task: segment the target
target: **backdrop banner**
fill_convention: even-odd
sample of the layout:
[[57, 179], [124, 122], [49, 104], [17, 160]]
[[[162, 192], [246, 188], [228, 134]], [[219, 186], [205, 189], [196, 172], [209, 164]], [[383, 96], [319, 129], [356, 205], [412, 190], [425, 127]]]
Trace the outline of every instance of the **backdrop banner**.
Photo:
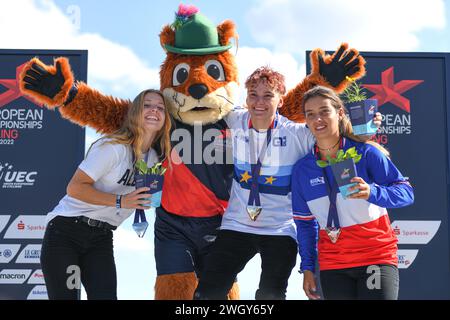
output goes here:
[[23, 50], [0, 50], [0, 299], [47, 299], [47, 293], [40, 263], [41, 245], [46, 226], [45, 220], [46, 214], [54, 208], [66, 192], [66, 186], [84, 156], [85, 138], [85, 130], [62, 118], [57, 110], [51, 111], [22, 95], [19, 89], [18, 78], [25, 63], [37, 55], [45, 64], [53, 64], [53, 59], [61, 56], [68, 57], [76, 80], [87, 81], [87, 51]]

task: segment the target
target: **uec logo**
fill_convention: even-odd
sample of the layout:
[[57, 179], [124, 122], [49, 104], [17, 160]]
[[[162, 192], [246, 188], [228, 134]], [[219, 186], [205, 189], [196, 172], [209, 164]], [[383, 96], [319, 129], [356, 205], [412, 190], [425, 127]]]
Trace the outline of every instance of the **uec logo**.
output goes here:
[[[37, 175], [37, 172], [33, 171], [32, 172], [22, 171], [12, 171], [13, 166], [7, 163], [6, 162], [3, 166], [0, 162], [0, 181], [3, 177], [5, 183], [33, 183], [36, 181], [33, 177]], [[5, 171], [3, 170], [6, 169]]]
[[4, 180], [4, 182], [16, 182], [20, 183], [24, 182], [33, 183], [36, 181], [32, 177], [38, 174], [36, 172], [15, 171], [13, 171], [15, 172], [6, 172]]

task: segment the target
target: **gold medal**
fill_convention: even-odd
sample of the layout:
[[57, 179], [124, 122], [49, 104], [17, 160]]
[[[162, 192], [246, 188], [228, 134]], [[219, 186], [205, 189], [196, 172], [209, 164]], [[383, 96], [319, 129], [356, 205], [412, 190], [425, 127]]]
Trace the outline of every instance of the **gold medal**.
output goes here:
[[248, 205], [246, 209], [249, 216], [252, 221], [256, 221], [257, 217], [258, 217], [262, 210], [262, 207], [258, 206], [252, 206]]

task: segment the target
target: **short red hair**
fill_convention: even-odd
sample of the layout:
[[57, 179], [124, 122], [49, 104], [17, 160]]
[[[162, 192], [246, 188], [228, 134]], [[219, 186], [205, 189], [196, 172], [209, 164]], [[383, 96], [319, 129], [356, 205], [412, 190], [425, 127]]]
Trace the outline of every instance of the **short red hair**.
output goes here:
[[245, 83], [245, 86], [247, 90], [255, 86], [260, 82], [265, 82], [273, 89], [282, 95], [284, 95], [286, 91], [285, 82], [285, 77], [280, 73], [274, 70], [267, 66], [263, 66], [255, 70], [247, 79]]

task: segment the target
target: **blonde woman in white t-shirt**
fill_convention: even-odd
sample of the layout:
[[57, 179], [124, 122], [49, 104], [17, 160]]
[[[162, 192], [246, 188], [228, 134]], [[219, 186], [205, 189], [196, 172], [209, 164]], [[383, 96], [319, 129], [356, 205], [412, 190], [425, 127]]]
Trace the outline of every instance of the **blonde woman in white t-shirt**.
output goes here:
[[67, 194], [47, 217], [48, 223], [42, 246], [41, 263], [49, 298], [71, 300], [80, 298], [79, 282], [73, 276], [81, 275], [80, 280], [86, 290], [88, 299], [117, 299], [116, 288], [116, 271], [113, 253], [113, 231], [136, 209], [145, 209], [151, 201], [142, 199], [151, 197], [151, 194], [142, 194], [150, 188], [134, 188], [134, 161], [141, 159], [147, 160], [148, 167], [170, 154], [170, 141], [171, 119], [165, 106], [163, 95], [157, 90], [149, 89], [140, 93], [131, 104], [123, 126], [115, 133], [100, 139], [93, 143], [85, 158], [79, 166], [67, 187]]

